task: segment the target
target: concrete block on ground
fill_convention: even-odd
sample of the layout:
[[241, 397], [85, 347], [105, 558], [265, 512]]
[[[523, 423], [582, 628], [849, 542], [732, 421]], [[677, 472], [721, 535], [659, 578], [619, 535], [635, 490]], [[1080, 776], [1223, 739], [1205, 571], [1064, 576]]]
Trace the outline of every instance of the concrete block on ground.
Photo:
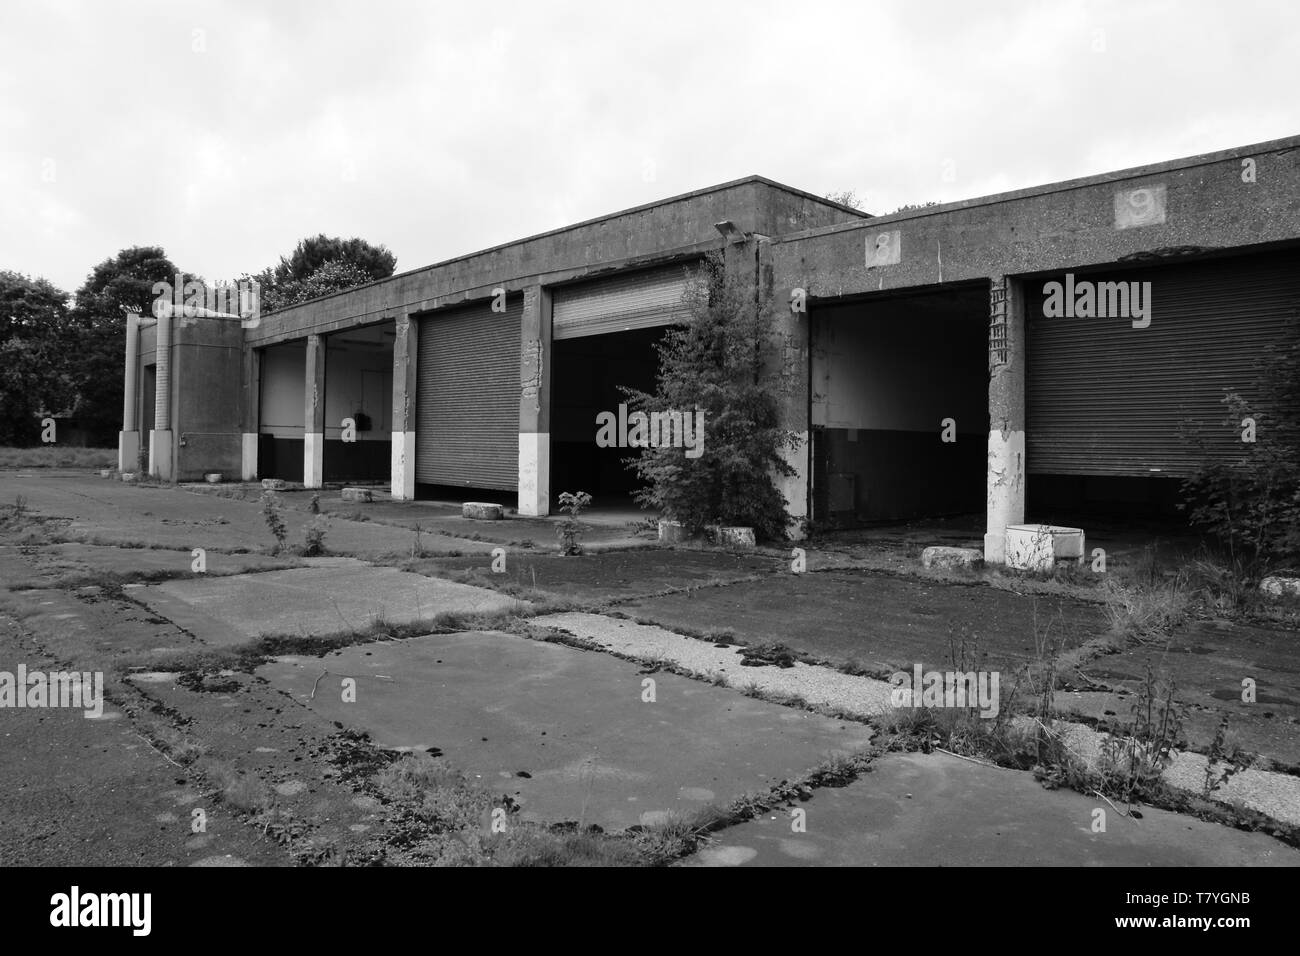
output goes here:
[[940, 546], [932, 546], [924, 549], [922, 553], [922, 563], [925, 568], [952, 569], [978, 567], [983, 561], [983, 554], [977, 549]]
[[138, 481], [138, 474], [135, 472], [123, 472], [120, 477], [123, 482], [132, 483]]
[[1085, 535], [1083, 529], [1047, 525], [1023, 524], [1007, 526], [1005, 533], [1006, 562], [1009, 567], [1020, 570], [1041, 571], [1051, 570], [1058, 561], [1069, 560], [1082, 563], [1085, 545]]
[[659, 531], [658, 536], [659, 542], [669, 544], [686, 542], [693, 539], [681, 522], [664, 519], [660, 519], [658, 527]]
[[477, 502], [465, 502], [462, 506], [462, 517], [470, 519], [489, 520], [502, 520], [504, 515], [502, 506], [498, 504]]
[[222, 482], [223, 478], [223, 473], [212, 472], [214, 473], [205, 473], [204, 477], [206, 482], [210, 484], [217, 484]]
[[352, 487], [344, 487], [341, 492], [342, 500], [349, 502], [373, 502], [373, 497], [372, 490], [368, 488]]
[[112, 470], [111, 468], [106, 468], [102, 469], [98, 472], [100, 478], [110, 478]]
[[279, 491], [283, 491], [287, 489], [287, 482], [282, 479], [267, 478], [261, 480], [261, 487], [266, 490]]
[[1300, 600], [1300, 578], [1287, 576], [1274, 575], [1263, 578], [1260, 584], [1260, 591], [1267, 597], [1275, 599], [1291, 598]]
[[753, 528], [741, 526], [717, 526], [711, 529], [715, 543], [722, 547], [741, 548], [752, 548], [757, 547]]

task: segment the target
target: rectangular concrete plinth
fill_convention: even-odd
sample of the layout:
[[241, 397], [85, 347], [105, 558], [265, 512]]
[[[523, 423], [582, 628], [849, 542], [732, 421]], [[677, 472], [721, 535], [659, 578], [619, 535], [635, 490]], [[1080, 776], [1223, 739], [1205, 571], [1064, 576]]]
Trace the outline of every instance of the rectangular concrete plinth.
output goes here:
[[170, 482], [174, 479], [173, 456], [173, 432], [169, 430], [160, 430], [156, 429], [149, 432], [148, 444], [149, 474], [153, 477], [165, 482]]
[[118, 472], [136, 471], [138, 463], [140, 445], [140, 431], [120, 431], [119, 435]]
[[932, 546], [924, 549], [922, 553], [922, 565], [927, 568], [947, 569], [976, 567], [984, 562], [980, 552], [971, 548], [963, 548], [944, 546]]
[[1005, 534], [1005, 546], [1006, 564], [1010, 567], [1021, 570], [1043, 571], [1052, 569], [1057, 561], [1070, 560], [1081, 563], [1084, 554], [1085, 536], [1083, 529], [1044, 525], [1012, 525], [1007, 527]]
[[[745, 793], [763, 790], [808, 771], [828, 755], [862, 750], [870, 743], [870, 728], [748, 698], [737, 692], [664, 672], [653, 674], [653, 701], [646, 700], [646, 678], [640, 665], [609, 656], [500, 633], [480, 632], [433, 636], [340, 650], [320, 658], [282, 658], [257, 672], [328, 719], [366, 730], [384, 748], [441, 749], [452, 764], [479, 776], [485, 788], [517, 799], [527, 820], [591, 822], [612, 829], [661, 820], [669, 813], [686, 814], [712, 803], [723, 805]], [[343, 703], [336, 674], [357, 677], [356, 703]], [[328, 674], [310, 696], [323, 668]]]

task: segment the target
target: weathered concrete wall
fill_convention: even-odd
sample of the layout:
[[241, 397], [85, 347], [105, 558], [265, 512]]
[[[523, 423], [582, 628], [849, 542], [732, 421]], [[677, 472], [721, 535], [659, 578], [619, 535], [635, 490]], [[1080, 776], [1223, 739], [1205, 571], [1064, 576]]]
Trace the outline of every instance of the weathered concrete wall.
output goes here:
[[242, 448], [241, 430], [242, 350], [243, 331], [237, 321], [198, 318], [186, 320], [175, 319], [172, 378], [174, 399], [173, 428], [176, 444], [177, 480], [200, 480], [206, 472], [220, 472], [228, 478], [237, 478], [241, 470]]
[[758, 177], [752, 177], [643, 206], [405, 273], [376, 283], [264, 316], [258, 326], [246, 332], [249, 345], [263, 345], [313, 332], [326, 333], [369, 321], [394, 317], [400, 311], [422, 311], [488, 295], [495, 286], [518, 292], [531, 285], [552, 283], [616, 268], [645, 264], [672, 254], [708, 251], [722, 245], [713, 223], [729, 219], [744, 231], [772, 235], [858, 218], [860, 214]]
[[[823, 298], [1005, 275], [1015, 275], [1118, 262], [1187, 247], [1208, 250], [1300, 240], [1300, 136], [1282, 140], [974, 200], [777, 238], [768, 247], [777, 291], [803, 287], [812, 297]], [[879, 265], [868, 267], [868, 250], [875, 252], [880, 242]], [[1247, 161], [1253, 161], [1253, 182], [1242, 179], [1252, 170]]]
[[306, 430], [303, 414], [303, 390], [306, 373], [306, 352], [301, 342], [269, 348], [262, 353], [261, 372], [261, 418], [257, 424], [259, 432], [281, 438], [301, 438]]

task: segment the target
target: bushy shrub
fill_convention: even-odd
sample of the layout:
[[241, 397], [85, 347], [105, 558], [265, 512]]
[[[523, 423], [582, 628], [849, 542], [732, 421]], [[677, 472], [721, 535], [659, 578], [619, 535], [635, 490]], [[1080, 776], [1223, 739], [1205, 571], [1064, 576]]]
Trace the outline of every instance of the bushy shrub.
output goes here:
[[702, 279], [688, 292], [685, 303], [690, 318], [685, 325], [669, 329], [659, 345], [659, 369], [654, 393], [624, 388], [630, 410], [646, 413], [703, 413], [702, 452], [692, 458], [682, 446], [644, 447], [627, 463], [648, 486], [637, 492], [637, 501], [698, 533], [712, 524], [753, 527], [759, 538], [783, 539], [789, 522], [785, 500], [775, 480], [795, 474], [783, 454], [798, 447], [799, 436], [781, 425], [780, 399], [794, 385], [794, 372], [784, 361], [787, 353], [776, 333], [772, 303], [726, 270], [719, 254], [707, 259]]

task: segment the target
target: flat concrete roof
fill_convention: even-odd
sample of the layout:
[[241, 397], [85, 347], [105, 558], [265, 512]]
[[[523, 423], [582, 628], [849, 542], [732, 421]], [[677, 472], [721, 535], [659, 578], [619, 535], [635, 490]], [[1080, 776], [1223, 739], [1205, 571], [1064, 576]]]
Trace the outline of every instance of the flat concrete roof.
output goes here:
[[884, 224], [938, 215], [969, 208], [1015, 201], [1031, 197], [1065, 192], [1111, 182], [1140, 178], [1174, 170], [1213, 164], [1227, 159], [1251, 157], [1264, 153], [1282, 153], [1300, 149], [1300, 135], [1114, 171], [1038, 186], [872, 217], [870, 223], [846, 223], [789, 233], [772, 239], [772, 243], [783, 243], [865, 228], [873, 228]]
[[869, 213], [753, 173], [748, 176], [626, 208], [539, 233], [530, 235], [397, 273], [391, 276], [327, 294], [277, 311], [281, 311], [351, 293], [355, 291], [441, 268], [523, 244], [558, 235], [621, 217], [642, 212], [716, 192], [752, 184], [759, 184], [820, 203], [864, 219], [873, 218]]

